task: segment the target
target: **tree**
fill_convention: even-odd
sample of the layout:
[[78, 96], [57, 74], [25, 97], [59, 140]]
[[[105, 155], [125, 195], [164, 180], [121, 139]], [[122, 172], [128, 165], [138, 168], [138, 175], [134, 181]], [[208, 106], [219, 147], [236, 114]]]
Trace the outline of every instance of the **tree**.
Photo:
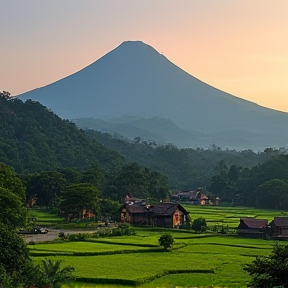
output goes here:
[[24, 241], [13, 229], [8, 228], [1, 223], [0, 224], [0, 247], [1, 251], [0, 256], [0, 265], [5, 271], [6, 275], [16, 277], [20, 276], [24, 269], [27, 261], [29, 261], [28, 250]]
[[168, 251], [168, 249], [172, 247], [172, 245], [174, 242], [174, 240], [171, 234], [167, 233], [166, 233], [162, 235], [161, 235], [159, 239], [158, 240], [160, 246], [163, 246], [164, 250], [167, 251]]
[[195, 231], [200, 232], [205, 231], [207, 229], [207, 225], [206, 220], [202, 217], [198, 218], [196, 218], [192, 223], [192, 224], [191, 228]]
[[24, 202], [26, 198], [25, 189], [25, 187], [22, 181], [12, 168], [0, 162], [0, 187], [8, 189], [13, 193], [19, 196], [22, 202]]
[[3, 188], [0, 187], [0, 223], [1, 223], [8, 226], [8, 227], [13, 229], [23, 227], [27, 224], [28, 214], [27, 208], [24, 207], [19, 196], [11, 192], [10, 190]]
[[[119, 202], [108, 199], [101, 199], [100, 203], [101, 211], [101, 215], [105, 217], [109, 217], [114, 218], [115, 221], [119, 216], [118, 215], [118, 211], [121, 205]], [[107, 218], [106, 220], [108, 220]]]
[[65, 266], [61, 269], [62, 260], [43, 259], [45, 260], [42, 260], [42, 268], [40, 268], [40, 271], [43, 277], [42, 278], [45, 283], [48, 287], [55, 288], [62, 287], [60, 286], [64, 283], [70, 282], [73, 280], [72, 273], [72, 272], [76, 270], [71, 266]]
[[281, 180], [277, 179], [272, 180], [264, 182], [261, 186], [260, 184], [255, 191], [256, 199], [256, 208], [269, 209], [287, 209], [288, 207], [288, 184], [285, 182]]
[[122, 201], [126, 194], [131, 194], [135, 197], [139, 197], [144, 198], [149, 197], [148, 185], [148, 181], [146, 171], [143, 167], [136, 163], [131, 163], [123, 166], [121, 171], [112, 182], [117, 189], [118, 199], [113, 199], [116, 200]]
[[37, 204], [43, 205], [51, 207], [56, 206], [57, 199], [60, 194], [62, 189], [65, 187], [66, 181], [64, 177], [60, 172], [54, 171], [41, 171], [43, 172], [32, 174], [27, 180], [27, 192], [28, 196], [37, 195]]
[[68, 185], [75, 184], [83, 182], [84, 181], [81, 181], [82, 174], [78, 169], [74, 168], [69, 168], [65, 167], [67, 168], [58, 169], [58, 173], [59, 171], [63, 176], [65, 178], [67, 186]]
[[94, 185], [97, 187], [101, 188], [105, 178], [105, 171], [100, 166], [95, 163], [91, 165], [90, 166], [83, 174], [81, 180], [82, 183], [89, 183]]
[[241, 168], [242, 167], [238, 167], [235, 165], [231, 165], [227, 174], [227, 176], [229, 180], [234, 182], [238, 180], [240, 174]]
[[276, 244], [273, 248], [271, 253], [267, 256], [259, 256], [250, 263], [245, 265], [244, 270], [248, 272], [252, 279], [250, 283], [250, 287], [261, 288], [268, 288], [283, 285], [284, 288], [288, 288], [288, 275], [287, 271], [288, 263], [288, 244], [284, 245]]
[[100, 192], [97, 187], [91, 184], [87, 183], [81, 183], [79, 184], [73, 184], [68, 186], [62, 191], [61, 196], [59, 207], [60, 211], [64, 213], [65, 215], [72, 214], [77, 217], [81, 218], [83, 210], [89, 210], [95, 214], [99, 213], [99, 204]]
[[11, 276], [7, 275], [7, 274], [3, 266], [0, 263], [0, 287], [7, 288], [15, 288], [16, 285], [15, 284]]

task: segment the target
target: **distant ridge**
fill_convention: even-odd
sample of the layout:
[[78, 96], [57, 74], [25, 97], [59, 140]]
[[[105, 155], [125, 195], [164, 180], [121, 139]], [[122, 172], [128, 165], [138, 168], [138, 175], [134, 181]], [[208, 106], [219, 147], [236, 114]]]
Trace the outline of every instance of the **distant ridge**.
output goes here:
[[[136, 116], [144, 119], [156, 117], [169, 119], [181, 129], [189, 130], [211, 136], [207, 145], [211, 145], [211, 141], [221, 143], [225, 147], [232, 148], [235, 142], [244, 142], [243, 149], [247, 149], [246, 145], [251, 145], [251, 149], [263, 149], [263, 147], [285, 147], [288, 142], [288, 113], [281, 112], [260, 106], [252, 102], [231, 95], [213, 87], [197, 79], [175, 65], [149, 45], [139, 41], [126, 41], [87, 67], [71, 75], [44, 87], [27, 92], [18, 96], [21, 100], [31, 99], [37, 101], [46, 106], [62, 118], [72, 119], [83, 118], [94, 118], [106, 120], [122, 117]], [[229, 135], [233, 138], [232, 144], [228, 144]], [[257, 142], [257, 134], [261, 136]], [[170, 140], [174, 137], [171, 133]], [[238, 144], [237, 149], [242, 148]], [[226, 146], [225, 138], [228, 142]]]

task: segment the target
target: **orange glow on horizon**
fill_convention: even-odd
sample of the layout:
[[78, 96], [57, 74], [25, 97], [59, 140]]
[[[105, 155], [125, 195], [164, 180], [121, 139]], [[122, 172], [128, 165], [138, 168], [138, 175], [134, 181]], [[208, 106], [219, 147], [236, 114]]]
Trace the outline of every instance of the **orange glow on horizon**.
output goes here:
[[[142, 0], [136, 1], [122, 0], [120, 5], [119, 0], [103, 1], [89, 1], [81, 2], [73, 0], [41, 2], [25, 3], [10, 1], [0, 3], [0, 8], [3, 15], [0, 20], [1, 27], [5, 27], [0, 33], [1, 38], [6, 45], [2, 45], [0, 56], [0, 90], [8, 91], [15, 95], [46, 85], [74, 73], [95, 61], [126, 40], [140, 40], [161, 52], [172, 62], [193, 76], [219, 89], [241, 98], [278, 110], [288, 112], [288, 39], [287, 35], [288, 19], [288, 2], [283, 0], [274, 1], [264, 0], [244, 0], [240, 1], [222, 0], [217, 1], [211, 0], [198, 1], [194, 0], [184, 0], [180, 2], [171, 0], [150, 2]], [[10, 21], [12, 14], [14, 21]]]

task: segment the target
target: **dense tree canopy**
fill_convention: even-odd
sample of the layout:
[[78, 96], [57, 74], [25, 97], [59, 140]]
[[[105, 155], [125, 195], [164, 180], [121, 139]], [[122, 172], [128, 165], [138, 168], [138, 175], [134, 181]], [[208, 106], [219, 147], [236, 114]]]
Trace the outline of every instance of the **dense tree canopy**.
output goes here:
[[[264, 194], [259, 197], [259, 187], [268, 181], [275, 179], [288, 182], [288, 171], [287, 156], [281, 155], [285, 152], [284, 148], [275, 149], [267, 148], [264, 152], [256, 153], [251, 150], [239, 151], [223, 150], [219, 147], [188, 149], [180, 149], [170, 144], [160, 145], [156, 143], [144, 141], [138, 137], [131, 141], [111, 135], [94, 131], [84, 131], [78, 128], [72, 123], [59, 117], [39, 103], [29, 100], [25, 102], [15, 98], [10, 99], [7, 93], [0, 93], [0, 161], [14, 168], [17, 173], [21, 173], [21, 177], [27, 187], [28, 197], [37, 194], [39, 205], [56, 206], [61, 192], [67, 185], [83, 183], [91, 183], [100, 189], [104, 198], [108, 198], [122, 202], [125, 194], [131, 194], [136, 197], [158, 200], [163, 199], [168, 199], [172, 190], [191, 190], [202, 187], [212, 195], [220, 197], [221, 201], [241, 205], [252, 206], [261, 205]], [[23, 200], [25, 196], [25, 189], [20, 179], [13, 178], [14, 182], [9, 180], [9, 175], [15, 174], [14, 170], [6, 166], [0, 167], [0, 186], [18, 194]]]
[[[168, 179], [159, 173], [154, 171], [152, 171], [147, 168], [141, 166], [136, 163], [132, 163], [123, 166], [121, 171], [116, 177], [111, 179], [110, 183], [111, 185], [105, 193], [106, 197], [110, 197], [115, 200], [122, 202], [126, 195], [131, 195], [135, 197], [142, 198], [151, 198], [151, 200], [158, 200], [168, 198], [170, 193], [168, 186]], [[109, 192], [112, 190], [111, 195]], [[110, 188], [113, 187], [113, 189]]]
[[24, 202], [26, 198], [25, 187], [22, 181], [12, 168], [0, 162], [0, 187], [8, 189], [13, 193], [19, 196], [20, 200]]
[[7, 189], [3, 188], [0, 187], [0, 223], [2, 223], [12, 229], [24, 227], [26, 226], [28, 217], [27, 208], [23, 206], [23, 204], [19, 196], [11, 192]]
[[138, 136], [135, 141], [130, 141], [117, 136], [90, 130], [86, 130], [86, 134], [90, 137], [97, 140], [105, 146], [116, 151], [122, 155], [124, 155], [129, 162], [136, 162], [141, 165], [167, 176], [171, 189], [186, 190], [195, 189], [199, 187], [208, 187], [212, 177], [219, 174], [219, 169], [223, 169], [226, 165], [228, 180], [235, 181], [240, 175], [240, 168], [251, 168], [269, 159], [273, 156], [283, 153], [285, 149], [280, 148], [277, 150], [273, 149], [271, 153], [266, 152], [258, 153], [248, 150], [241, 151], [216, 149], [212, 148], [208, 149], [200, 148], [194, 149], [190, 148], [180, 149], [172, 145], [150, 145], [141, 140]]
[[68, 186], [63, 190], [61, 194], [61, 198], [59, 206], [61, 212], [66, 215], [71, 214], [81, 218], [83, 210], [88, 210], [94, 213], [94, 214], [98, 214], [100, 210], [99, 203], [101, 194], [97, 187], [92, 184], [88, 183], [82, 183], [78, 184], [73, 184]]
[[25, 264], [29, 258], [28, 255], [28, 249], [27, 249], [23, 239], [18, 235], [14, 229], [9, 228], [1, 223], [0, 224], [0, 247], [1, 251], [0, 256], [0, 264], [5, 270], [8, 275], [21, 274], [25, 266]]
[[286, 288], [288, 287], [288, 275], [287, 271], [288, 263], [288, 245], [282, 245], [278, 244], [274, 246], [274, 247], [270, 255], [266, 256], [260, 256], [258, 257], [250, 263], [245, 265], [244, 270], [247, 271], [252, 278], [250, 285], [250, 287], [261, 288], [269, 288], [279, 286]]
[[0, 95], [0, 161], [14, 168], [17, 173], [31, 173], [44, 170], [55, 170], [68, 167], [75, 167], [81, 170], [85, 169], [93, 163], [98, 162], [104, 169], [118, 169], [124, 162], [124, 158], [117, 153], [104, 147], [99, 143], [88, 137], [83, 131], [79, 129], [72, 123], [66, 120], [63, 120], [38, 102], [28, 100], [24, 102], [16, 98], [11, 98]]
[[26, 177], [22, 177], [25, 179], [27, 187], [27, 193], [28, 197], [36, 195], [37, 199], [37, 204], [47, 206], [49, 207], [57, 205], [57, 199], [60, 195], [60, 193], [66, 184], [66, 180], [63, 176], [63, 174], [57, 171], [41, 171], [43, 172], [27, 175]]
[[221, 198], [221, 201], [232, 203], [236, 205], [243, 205], [261, 208], [280, 209], [287, 209], [288, 205], [287, 200], [288, 168], [288, 155], [275, 155], [271, 158], [263, 163], [250, 168], [237, 167], [233, 165], [229, 169], [219, 170], [217, 174], [212, 177], [210, 186], [209, 187], [209, 191]]
[[256, 208], [273, 209], [288, 209], [288, 183], [287, 183], [282, 180], [277, 179], [274, 179], [267, 181], [257, 187], [255, 191], [256, 199]]

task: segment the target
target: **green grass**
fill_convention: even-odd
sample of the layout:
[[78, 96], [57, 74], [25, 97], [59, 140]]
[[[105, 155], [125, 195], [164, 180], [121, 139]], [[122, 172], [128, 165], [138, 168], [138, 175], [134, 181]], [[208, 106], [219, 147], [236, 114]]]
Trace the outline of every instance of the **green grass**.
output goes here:
[[59, 242], [61, 243], [41, 244], [30, 245], [29, 248], [31, 256], [40, 253], [54, 253], [55, 255], [60, 254], [68, 254], [73, 255], [73, 253], [79, 253], [77, 254], [84, 253], [95, 253], [109, 252], [127, 250], [133, 251], [136, 250], [145, 250], [145, 247], [139, 247], [131, 245], [124, 245], [126, 246], [114, 244], [112, 245], [95, 242]]
[[259, 219], [267, 219], [269, 222], [272, 221], [275, 216], [288, 216], [288, 212], [286, 211], [268, 210], [248, 208], [246, 207], [233, 207], [207, 206], [199, 206], [195, 205], [183, 204], [186, 210], [190, 212], [190, 217], [191, 215], [192, 220], [201, 217], [205, 218], [208, 226], [213, 227], [213, 225], [222, 225], [222, 223], [232, 229], [236, 229], [239, 223], [239, 219], [243, 217], [251, 217]]
[[[75, 275], [80, 281], [91, 284], [75, 283], [75, 287], [99, 288], [130, 287], [138, 283], [143, 283], [140, 288], [165, 287], [214, 287], [245, 288], [250, 276], [243, 270], [244, 265], [254, 260], [256, 256], [269, 254], [275, 242], [261, 239], [251, 239], [228, 234], [206, 233], [198, 234], [190, 230], [172, 229], [163, 229], [155, 227], [134, 227], [136, 235], [104, 238], [92, 238], [85, 242], [69, 242], [45, 244], [38, 244], [29, 246], [32, 258], [36, 261], [43, 259], [40, 253], [51, 253], [53, 259], [63, 259], [65, 264], [75, 266]], [[210, 225], [223, 222], [232, 227], [238, 227], [240, 217], [252, 217], [270, 220], [275, 216], [286, 215], [276, 211], [259, 210], [248, 208], [240, 208], [188, 206], [192, 219], [204, 217]], [[158, 244], [158, 238], [165, 232], [170, 232], [175, 241], [174, 249], [170, 252], [159, 251]]]
[[30, 208], [29, 210], [29, 214], [30, 216], [35, 218], [35, 224], [39, 225], [46, 226], [53, 224], [63, 223], [65, 220], [65, 219], [58, 216], [54, 213], [47, 209], [41, 208]]
[[[226, 236], [215, 236], [201, 238], [197, 237], [176, 240], [175, 246], [182, 247], [182, 248], [168, 252], [150, 252], [140, 253], [142, 247], [133, 246], [129, 247], [133, 253], [116, 254], [79, 257], [79, 256], [56, 255], [51, 258], [63, 259], [65, 264], [74, 266], [76, 270], [75, 276], [81, 279], [87, 279], [87, 281], [105, 283], [105, 278], [108, 283], [126, 282], [132, 284], [148, 281], [152, 287], [168, 282], [177, 284], [177, 286], [206, 286], [211, 285], [225, 287], [244, 287], [249, 278], [243, 268], [244, 264], [252, 261], [256, 255], [265, 255], [270, 253], [273, 242], [257, 239], [249, 239]], [[96, 247], [101, 251], [111, 251], [128, 250], [126, 245], [112, 244], [114, 239], [104, 238], [106, 243], [76, 242], [71, 242], [55, 244], [41, 244], [33, 246], [32, 251], [36, 250], [40, 251], [73, 252], [77, 251], [86, 252], [95, 251]], [[125, 244], [130, 242], [136, 244], [140, 237], [138, 236], [126, 236], [121, 239]], [[161, 234], [156, 231], [154, 237], [145, 238], [145, 243], [154, 245], [156, 240]], [[215, 274], [207, 273], [193, 273], [190, 271], [195, 270], [213, 270]], [[181, 270], [182, 274], [165, 275], [176, 270]], [[31, 256], [39, 262], [42, 257], [34, 257], [32, 252]], [[120, 239], [115, 239], [118, 244]], [[191, 273], [182, 273], [186, 271]], [[151, 239], [150, 243], [147, 239]], [[138, 242], [140, 245], [144, 243]]]

